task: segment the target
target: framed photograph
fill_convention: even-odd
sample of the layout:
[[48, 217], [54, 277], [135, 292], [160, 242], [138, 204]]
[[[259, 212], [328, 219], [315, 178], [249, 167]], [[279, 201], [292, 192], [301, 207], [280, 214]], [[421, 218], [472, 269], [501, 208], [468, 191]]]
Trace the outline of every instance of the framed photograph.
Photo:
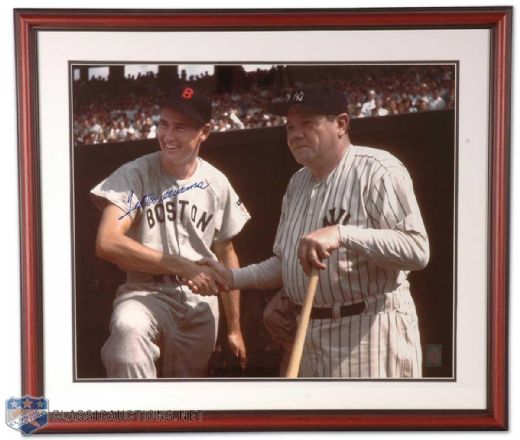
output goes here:
[[[25, 432], [258, 431], [270, 430], [507, 430], [507, 332], [511, 47], [512, 7], [460, 8], [305, 10], [15, 10], [18, 95], [23, 379], [21, 397], [8, 400], [8, 424]], [[242, 282], [240, 305], [227, 293], [208, 297], [198, 294], [205, 284], [117, 258], [103, 246], [108, 205], [120, 207], [120, 224], [142, 224], [146, 232], [128, 229], [123, 234], [151, 251], [184, 259], [224, 277], [228, 272], [195, 263], [208, 255], [227, 262], [221, 243], [231, 242], [242, 267], [265, 261], [280, 265], [282, 290], [256, 276], [256, 284]], [[312, 204], [301, 206], [292, 194], [306, 191], [304, 174], [308, 169], [316, 179], [318, 168], [295, 138], [321, 136], [293, 107], [343, 116], [328, 120], [346, 141], [345, 156], [310, 189]], [[312, 289], [289, 243], [309, 243], [306, 223], [315, 217], [322, 228], [339, 230], [344, 247], [322, 259], [327, 263]], [[165, 180], [168, 160], [184, 148], [183, 133], [193, 129], [200, 137], [196, 148], [200, 181], [177, 175], [168, 188], [144, 184], [142, 175]], [[370, 231], [384, 220], [384, 228], [412, 234], [414, 242], [405, 264], [396, 247], [364, 241], [353, 230]], [[137, 310], [145, 309], [155, 338], [151, 346], [136, 334]], [[230, 206], [210, 205], [205, 190], [217, 181]], [[122, 372], [119, 359], [145, 352], [147, 361]], [[201, 123], [203, 128], [182, 125], [176, 112], [180, 108]], [[373, 159], [391, 176], [405, 176], [401, 181], [369, 171]], [[163, 324], [164, 303], [175, 317], [173, 330]], [[244, 343], [229, 336], [236, 322], [234, 316]], [[118, 336], [122, 328], [136, 337], [131, 342]], [[388, 185], [395, 185], [395, 207], [388, 195]], [[202, 329], [200, 310], [212, 318]], [[148, 303], [149, 298], [167, 298], [160, 305]], [[360, 177], [348, 192], [351, 173]], [[333, 113], [338, 100], [346, 111]]]

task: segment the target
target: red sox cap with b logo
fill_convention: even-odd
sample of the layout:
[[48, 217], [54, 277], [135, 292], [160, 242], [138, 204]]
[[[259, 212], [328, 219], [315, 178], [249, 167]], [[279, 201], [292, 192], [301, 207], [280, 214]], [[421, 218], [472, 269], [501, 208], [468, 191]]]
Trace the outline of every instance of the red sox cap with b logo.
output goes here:
[[163, 105], [165, 107], [171, 107], [180, 111], [192, 119], [198, 124], [202, 125], [207, 123], [211, 120], [212, 110], [212, 104], [211, 99], [198, 88], [190, 85], [188, 86], [176, 86], [171, 91]]

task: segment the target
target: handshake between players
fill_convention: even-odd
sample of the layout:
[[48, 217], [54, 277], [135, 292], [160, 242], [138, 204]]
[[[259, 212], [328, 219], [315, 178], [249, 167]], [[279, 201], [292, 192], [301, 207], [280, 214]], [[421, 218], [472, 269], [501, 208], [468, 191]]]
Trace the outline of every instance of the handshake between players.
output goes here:
[[[340, 247], [341, 241], [340, 232], [337, 225], [331, 225], [309, 233], [300, 238], [297, 252], [298, 260], [305, 274], [309, 276], [313, 266], [321, 270], [326, 268], [324, 260], [328, 258], [332, 252]], [[212, 295], [238, 288], [243, 286], [236, 286], [232, 270], [211, 258], [204, 258], [196, 262], [197, 269], [193, 270], [194, 276], [189, 278], [183, 277], [182, 282], [188, 286], [193, 292], [202, 295]], [[281, 263], [278, 257], [275, 256], [255, 266], [268, 284], [275, 283], [280, 278], [279, 274]]]
[[182, 278], [182, 282], [190, 288], [193, 292], [204, 296], [211, 295], [216, 295], [224, 291], [231, 291], [234, 287], [232, 271], [220, 263], [210, 258], [204, 258], [196, 262], [197, 269], [193, 270], [194, 276], [191, 278]]

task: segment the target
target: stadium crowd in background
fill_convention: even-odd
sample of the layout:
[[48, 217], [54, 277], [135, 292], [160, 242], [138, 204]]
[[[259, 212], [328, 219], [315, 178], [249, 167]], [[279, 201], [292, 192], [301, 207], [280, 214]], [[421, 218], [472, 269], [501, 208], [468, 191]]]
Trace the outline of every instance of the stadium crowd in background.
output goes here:
[[[450, 109], [455, 107], [455, 82], [454, 67], [449, 65], [386, 65], [382, 66], [274, 66], [269, 69], [235, 73], [227, 87], [222, 87], [215, 75], [203, 74], [187, 78], [185, 72], [181, 72], [181, 81], [198, 85], [208, 91], [213, 97], [214, 116], [212, 123], [215, 132], [276, 126], [285, 124], [285, 118], [268, 113], [271, 102], [282, 101], [305, 82], [327, 82], [347, 94], [350, 118], [375, 117], [415, 112]], [[75, 145], [88, 145], [155, 138], [160, 109], [158, 105], [163, 89], [156, 74], [150, 72], [147, 74], [127, 77], [115, 87], [109, 80], [97, 77], [81, 81], [73, 81], [73, 133]]]

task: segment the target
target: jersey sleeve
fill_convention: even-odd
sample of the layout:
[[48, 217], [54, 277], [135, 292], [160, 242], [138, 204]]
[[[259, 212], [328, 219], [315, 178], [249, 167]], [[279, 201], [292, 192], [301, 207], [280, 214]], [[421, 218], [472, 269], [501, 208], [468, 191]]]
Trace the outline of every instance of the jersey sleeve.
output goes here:
[[411, 178], [403, 166], [389, 170], [384, 169], [369, 191], [370, 198], [366, 206], [372, 222], [372, 228], [363, 229], [347, 225], [338, 225], [341, 243], [350, 249], [363, 255], [382, 267], [404, 270], [419, 270], [425, 267], [429, 260], [429, 243], [424, 225], [414, 193]]
[[248, 289], [269, 289], [280, 288], [282, 285], [282, 266], [281, 259], [277, 256], [272, 256], [272, 257], [260, 263], [250, 265], [243, 268], [232, 269], [232, 273], [234, 282], [234, 287], [239, 290]]
[[375, 228], [399, 230], [405, 232], [414, 232], [425, 234], [426, 232], [419, 208], [413, 189], [412, 181], [408, 173], [405, 168], [401, 166], [400, 168], [392, 168], [391, 170], [382, 172], [369, 190], [369, 199], [367, 203], [367, 209]]
[[225, 179], [220, 190], [218, 207], [219, 206], [218, 212], [216, 214], [216, 229], [214, 239], [214, 241], [220, 241], [230, 239], [239, 233], [243, 228], [246, 223], [251, 217], [243, 203], [227, 179]]
[[109, 204], [113, 204], [119, 207], [122, 211], [122, 217], [129, 216], [133, 222], [140, 213], [140, 200], [145, 196], [142, 194], [143, 188], [143, 183], [139, 172], [135, 167], [130, 164], [126, 164], [116, 170], [108, 177], [95, 186], [90, 192], [91, 198], [95, 205], [102, 211]]

